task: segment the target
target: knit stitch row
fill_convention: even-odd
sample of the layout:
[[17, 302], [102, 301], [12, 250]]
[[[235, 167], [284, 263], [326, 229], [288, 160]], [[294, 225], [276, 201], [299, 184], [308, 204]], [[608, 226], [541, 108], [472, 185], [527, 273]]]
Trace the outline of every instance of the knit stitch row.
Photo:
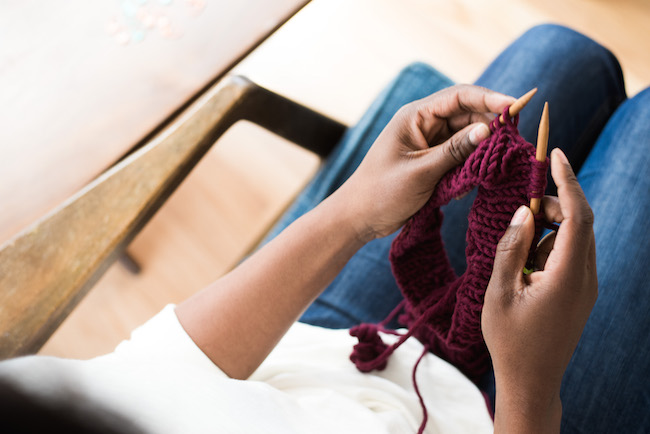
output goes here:
[[[510, 118], [506, 108], [504, 112], [505, 124], [500, 124], [497, 117], [490, 125], [492, 134], [484, 140], [462, 165], [447, 173], [438, 184], [426, 205], [408, 221], [391, 246], [390, 259], [393, 273], [404, 297], [403, 301], [388, 318], [379, 324], [362, 324], [349, 331], [360, 340], [350, 358], [362, 372], [385, 368], [390, 355], [410, 336], [414, 336], [430, 351], [453, 364], [475, 382], [489, 369], [489, 356], [481, 332], [480, 321], [485, 291], [491, 275], [497, 245], [517, 208], [530, 202], [531, 198], [544, 196], [548, 163], [535, 160], [535, 147], [520, 136], [517, 128], [518, 116]], [[468, 217], [469, 227], [466, 236], [466, 250], [467, 268], [461, 276], [456, 276], [445, 251], [440, 231], [443, 219], [441, 206], [477, 187], [478, 191]], [[384, 344], [377, 332], [398, 333], [384, 326], [398, 313], [398, 322], [409, 329], [394, 345], [388, 346]], [[531, 249], [537, 244], [543, 225], [543, 215], [535, 216], [536, 234]]]

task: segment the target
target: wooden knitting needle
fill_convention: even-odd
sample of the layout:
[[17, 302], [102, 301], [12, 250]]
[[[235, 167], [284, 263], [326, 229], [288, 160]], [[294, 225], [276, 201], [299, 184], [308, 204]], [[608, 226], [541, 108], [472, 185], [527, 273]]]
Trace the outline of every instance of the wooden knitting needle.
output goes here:
[[[509, 108], [508, 113], [509, 117], [513, 117], [519, 113], [527, 104], [530, 101], [537, 91], [537, 88], [534, 88], [528, 92], [514, 102]], [[502, 113], [499, 118], [500, 124], [505, 124], [505, 120]]]
[[[546, 161], [546, 156], [549, 132], [549, 115], [548, 102], [545, 102], [539, 126], [536, 151], [536, 160], [542, 162]], [[531, 198], [530, 207], [531, 210], [534, 215], [539, 213], [540, 210], [541, 198]]]

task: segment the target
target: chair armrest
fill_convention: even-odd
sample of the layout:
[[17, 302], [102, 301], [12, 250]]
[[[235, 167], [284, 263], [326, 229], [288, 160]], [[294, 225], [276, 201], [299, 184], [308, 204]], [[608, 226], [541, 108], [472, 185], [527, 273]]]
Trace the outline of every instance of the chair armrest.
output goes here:
[[157, 136], [114, 166], [39, 221], [0, 247], [0, 359], [36, 352], [153, 215], [220, 136], [238, 120], [249, 120], [322, 156], [328, 154], [345, 130], [343, 125], [258, 86], [243, 77], [228, 76], [212, 87]]

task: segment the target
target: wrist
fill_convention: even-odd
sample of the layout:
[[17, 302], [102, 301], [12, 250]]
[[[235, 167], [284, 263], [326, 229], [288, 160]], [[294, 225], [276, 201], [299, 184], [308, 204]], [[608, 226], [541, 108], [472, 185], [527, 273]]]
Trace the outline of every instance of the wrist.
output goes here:
[[346, 188], [345, 184], [324, 201], [319, 206], [326, 208], [332, 222], [334, 220], [340, 229], [347, 232], [358, 243], [362, 246], [377, 238], [377, 233], [369, 222], [372, 220], [368, 215], [367, 208], [361, 199], [353, 196]]
[[318, 214], [317, 221], [324, 225], [330, 226], [331, 232], [335, 233], [339, 241], [356, 250], [360, 248], [369, 241], [374, 238], [366, 226], [364, 217], [357, 212], [354, 205], [345, 200], [345, 198], [335, 192], [319, 204], [313, 211]]
[[495, 408], [495, 433], [558, 433], [560, 429], [562, 407], [559, 392], [551, 393], [544, 393], [540, 391], [530, 390], [522, 391], [497, 385], [497, 389]]

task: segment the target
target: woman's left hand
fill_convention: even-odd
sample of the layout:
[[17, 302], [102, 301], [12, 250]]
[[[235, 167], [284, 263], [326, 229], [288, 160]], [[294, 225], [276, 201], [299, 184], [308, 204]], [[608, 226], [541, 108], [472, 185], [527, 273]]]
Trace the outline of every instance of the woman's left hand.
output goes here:
[[360, 166], [350, 178], [333, 196], [346, 204], [360, 239], [364, 242], [391, 234], [398, 229], [428, 201], [441, 177], [452, 168], [463, 163], [480, 142], [489, 136], [490, 131], [487, 125], [493, 117], [488, 113], [501, 113], [503, 109], [514, 102], [514, 98], [478, 86], [456, 85], [409, 104], [401, 108], [378, 137]]

